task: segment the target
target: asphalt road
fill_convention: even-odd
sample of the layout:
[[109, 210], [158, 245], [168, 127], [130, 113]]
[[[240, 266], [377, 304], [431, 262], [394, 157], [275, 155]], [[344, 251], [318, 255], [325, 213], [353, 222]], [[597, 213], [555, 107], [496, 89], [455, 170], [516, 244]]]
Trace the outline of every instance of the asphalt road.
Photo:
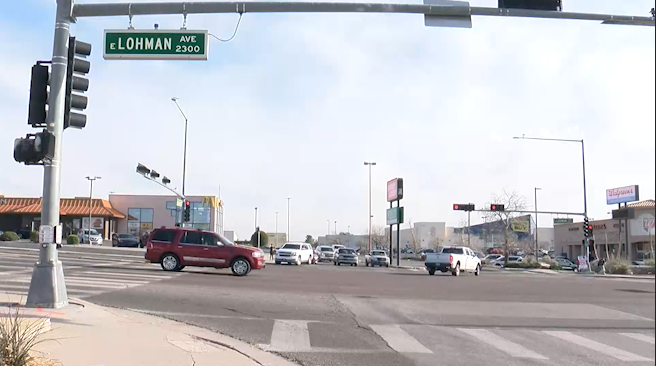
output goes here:
[[[468, 273], [458, 278], [446, 275], [429, 276], [421, 270], [356, 267], [336, 267], [328, 264], [293, 266], [271, 266], [241, 278], [232, 276], [228, 270], [187, 268], [181, 274], [161, 279], [156, 276], [170, 276], [156, 266], [137, 263], [140, 252], [130, 251], [135, 263], [100, 262], [103, 267], [81, 272], [111, 272], [117, 277], [138, 281], [154, 277], [152, 281], [126, 288], [104, 290], [85, 299], [102, 305], [133, 309], [200, 326], [229, 335], [282, 355], [303, 365], [422, 366], [449, 364], [490, 365], [654, 365], [654, 342], [654, 280], [592, 278], [571, 274], [550, 275], [506, 272], [497, 270], [484, 271], [478, 278]], [[83, 273], [66, 270], [67, 280]], [[0, 248], [0, 261], [5, 252]], [[108, 274], [103, 281], [112, 280]], [[3, 283], [0, 273], [0, 292]]]

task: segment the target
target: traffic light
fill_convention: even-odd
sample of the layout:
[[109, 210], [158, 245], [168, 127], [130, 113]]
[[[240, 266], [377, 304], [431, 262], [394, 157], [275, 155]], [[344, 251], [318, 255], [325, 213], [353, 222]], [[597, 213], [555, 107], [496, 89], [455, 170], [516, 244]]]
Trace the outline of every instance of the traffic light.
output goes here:
[[556, 11], [563, 11], [562, 0], [498, 0], [498, 7], [502, 9], [520, 9], [533, 10]]
[[475, 209], [475, 205], [473, 204], [453, 204], [453, 210], [468, 211], [474, 211]]
[[48, 91], [49, 77], [50, 75], [48, 66], [37, 63], [32, 67], [29, 105], [28, 114], [28, 124], [35, 128], [44, 127], [46, 126], [46, 107], [48, 103]]
[[505, 211], [505, 205], [503, 204], [491, 204], [490, 206], [490, 210], [493, 211], [501, 211], [501, 212]]
[[[67, 66], [66, 86], [65, 93], [64, 128], [72, 127], [81, 129], [86, 126], [87, 119], [86, 115], [70, 111], [73, 109], [81, 111], [87, 108], [88, 100], [86, 96], [75, 94], [72, 92], [82, 93], [87, 91], [89, 86], [89, 80], [83, 77], [90, 69], [90, 62], [84, 59], [76, 58], [76, 56], [85, 57], [90, 55], [92, 46], [86, 42], [77, 41], [75, 37], [70, 36], [69, 40]], [[77, 72], [80, 76], [76, 75]]]
[[191, 215], [190, 208], [190, 202], [186, 200], [185, 201], [184, 215], [183, 216], [184, 222], [189, 222], [190, 220], [190, 213]]
[[55, 150], [55, 138], [53, 134], [46, 130], [36, 134], [29, 134], [24, 138], [19, 138], [15, 140], [14, 147], [14, 158], [17, 162], [26, 164], [27, 165], [36, 165], [41, 164], [44, 160], [53, 159]]
[[584, 217], [583, 226], [583, 233], [585, 238], [587, 238], [591, 236], [592, 226], [590, 225], [588, 217]]

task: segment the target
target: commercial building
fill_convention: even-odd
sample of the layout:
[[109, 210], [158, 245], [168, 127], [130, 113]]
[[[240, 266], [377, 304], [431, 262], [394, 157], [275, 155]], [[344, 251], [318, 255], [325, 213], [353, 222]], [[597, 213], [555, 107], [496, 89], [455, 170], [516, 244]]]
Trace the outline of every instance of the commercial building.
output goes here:
[[[622, 221], [616, 219], [596, 220], [589, 222], [593, 227], [593, 235], [594, 245], [591, 249], [592, 253], [596, 252], [599, 257], [605, 258], [607, 254], [627, 259], [631, 261], [640, 261], [648, 259], [653, 259], [655, 211], [656, 207], [654, 199], [628, 204], [635, 212], [634, 218], [628, 220], [628, 226]], [[582, 221], [571, 224], [562, 224], [554, 226], [554, 240], [557, 253], [566, 255], [571, 259], [575, 259], [582, 254], [584, 237]]]
[[[89, 227], [89, 213], [91, 213], [91, 228], [95, 229], [106, 239], [110, 239], [112, 233], [130, 233], [138, 236], [157, 227], [167, 226], [171, 227], [182, 220], [182, 207], [176, 207], [177, 201], [176, 196], [110, 194], [109, 200], [93, 198], [90, 203], [89, 198], [61, 198], [60, 203], [60, 213], [64, 236], [77, 233], [80, 229]], [[0, 196], [0, 231], [38, 231], [40, 226], [42, 198], [25, 198]], [[191, 220], [182, 226], [213, 231], [223, 234], [223, 203], [217, 196], [186, 196], [190, 202]]]
[[[114, 209], [125, 213], [125, 218], [117, 220], [116, 233], [129, 233], [135, 235], [160, 227], [172, 227], [182, 220], [183, 210], [181, 206], [177, 206], [178, 200], [176, 196], [170, 195], [142, 195], [110, 194], [109, 202]], [[224, 231], [223, 224], [223, 203], [217, 196], [187, 196], [186, 198], [190, 203], [190, 222], [182, 224], [186, 227], [213, 231], [223, 235]]]

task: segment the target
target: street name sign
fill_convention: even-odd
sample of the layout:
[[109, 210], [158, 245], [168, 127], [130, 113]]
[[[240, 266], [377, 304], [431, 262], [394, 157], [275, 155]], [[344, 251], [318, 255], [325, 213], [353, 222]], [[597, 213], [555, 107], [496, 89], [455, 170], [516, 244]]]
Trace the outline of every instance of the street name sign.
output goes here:
[[122, 30], [104, 30], [104, 42], [103, 57], [107, 60], [125, 59], [132, 60], [207, 60], [209, 47], [208, 30], [144, 30], [124, 29]]
[[553, 224], [572, 224], [573, 222], [573, 218], [554, 218], [553, 220]]

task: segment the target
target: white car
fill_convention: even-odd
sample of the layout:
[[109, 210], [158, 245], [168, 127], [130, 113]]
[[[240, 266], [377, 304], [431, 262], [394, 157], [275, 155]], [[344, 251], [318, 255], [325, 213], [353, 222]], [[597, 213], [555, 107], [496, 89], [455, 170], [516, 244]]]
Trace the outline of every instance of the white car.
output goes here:
[[334, 253], [335, 251], [333, 247], [329, 246], [318, 246], [315, 251], [319, 257], [318, 260], [319, 262], [326, 261], [332, 261], [334, 258]]
[[89, 230], [87, 229], [82, 229], [84, 230], [80, 230], [79, 236], [81, 243], [84, 243], [96, 245], [102, 245], [103, 243], [103, 239], [101, 235], [94, 229], [90, 229], [90, 236], [89, 234]]
[[373, 250], [373, 251], [365, 255], [365, 265], [373, 267], [376, 265], [382, 266], [389, 267], [390, 259], [387, 255], [385, 251], [381, 250]]
[[290, 242], [285, 244], [277, 250], [275, 260], [275, 264], [287, 263], [299, 265], [303, 263], [311, 264], [314, 256], [314, 252], [310, 244], [304, 243], [296, 243]]

